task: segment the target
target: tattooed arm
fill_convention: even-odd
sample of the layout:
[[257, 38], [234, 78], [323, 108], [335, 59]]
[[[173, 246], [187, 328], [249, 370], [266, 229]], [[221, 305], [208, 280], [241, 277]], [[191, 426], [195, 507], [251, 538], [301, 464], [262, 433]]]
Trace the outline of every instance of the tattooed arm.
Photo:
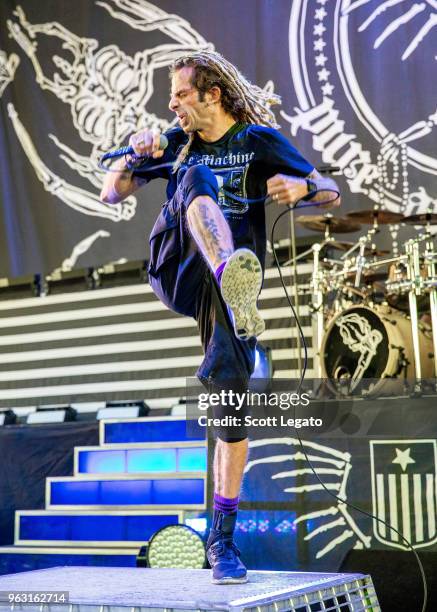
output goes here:
[[111, 169], [105, 176], [100, 196], [101, 201], [110, 204], [115, 204], [122, 201], [127, 197], [139, 189], [146, 181], [142, 180], [137, 177], [134, 177], [132, 172], [126, 166], [125, 159], [119, 159], [111, 168]]
[[[127, 197], [136, 191], [148, 181], [133, 175], [132, 171], [128, 169], [124, 158], [118, 160], [107, 173], [104, 179], [100, 199], [106, 203], [115, 204], [122, 201]], [[132, 147], [136, 155], [147, 155], [156, 158], [163, 157], [164, 151], [159, 149], [160, 139], [160, 133], [155, 130], [145, 129], [133, 134], [130, 138], [129, 143]]]

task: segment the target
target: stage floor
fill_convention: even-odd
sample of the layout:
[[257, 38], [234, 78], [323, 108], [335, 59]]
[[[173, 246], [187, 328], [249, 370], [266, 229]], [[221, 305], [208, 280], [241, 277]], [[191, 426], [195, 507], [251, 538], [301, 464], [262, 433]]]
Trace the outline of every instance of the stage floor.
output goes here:
[[[69, 567], [55, 568], [0, 576], [1, 610], [24, 610], [28, 612], [47, 610], [78, 612], [126, 612], [126, 608], [140, 612], [152, 609], [156, 612], [185, 612], [189, 610], [234, 612], [253, 611], [262, 612], [329, 609], [334, 610], [371, 610], [375, 612], [380, 610], [370, 577], [359, 574], [249, 571], [249, 582], [245, 584], [221, 586], [210, 584], [210, 570], [150, 569], [140, 568]], [[69, 591], [69, 605], [58, 605], [42, 606], [16, 604], [12, 607], [4, 601], [6, 592], [13, 591]], [[316, 605], [323, 601], [329, 604], [326, 608]]]

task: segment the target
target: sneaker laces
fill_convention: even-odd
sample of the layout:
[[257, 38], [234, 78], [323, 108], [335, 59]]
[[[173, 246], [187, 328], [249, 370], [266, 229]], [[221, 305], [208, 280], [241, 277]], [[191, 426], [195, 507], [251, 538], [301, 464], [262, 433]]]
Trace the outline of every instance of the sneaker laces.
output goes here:
[[240, 551], [231, 538], [227, 537], [220, 538], [209, 547], [214, 556], [223, 556], [227, 559], [232, 559], [236, 554], [239, 558], [241, 554]]

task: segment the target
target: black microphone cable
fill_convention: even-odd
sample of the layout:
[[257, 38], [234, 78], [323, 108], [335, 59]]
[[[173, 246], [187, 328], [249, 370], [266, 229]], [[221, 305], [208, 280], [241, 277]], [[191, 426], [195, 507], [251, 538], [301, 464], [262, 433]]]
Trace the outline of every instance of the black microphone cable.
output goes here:
[[[411, 543], [398, 530], [382, 519], [372, 514], [350, 502], [343, 499], [328, 489], [328, 488], [319, 476], [307, 453], [299, 433], [298, 428], [294, 427], [295, 433], [306, 461], [312, 472], [322, 487], [331, 497], [362, 514], [381, 523], [399, 535], [401, 539], [414, 554], [421, 575], [423, 587], [423, 601], [421, 612], [426, 612], [428, 597], [428, 589], [426, 577], [422, 563], [416, 551]], [[274, 235], [277, 224], [282, 217], [299, 207], [297, 206], [298, 200], [293, 206], [287, 205], [284, 211], [279, 214], [273, 223], [270, 236], [273, 254], [283, 290], [297, 325], [304, 355], [303, 364], [300, 378], [296, 392], [300, 395], [300, 391], [302, 387], [307, 370], [308, 360], [308, 349], [302, 327], [290, 297], [284, 281], [281, 268], [274, 245]], [[314, 196], [319, 190], [311, 192], [310, 197]], [[318, 207], [329, 202], [325, 202], [317, 203]], [[296, 411], [296, 407], [294, 406], [293, 414], [295, 418]]]

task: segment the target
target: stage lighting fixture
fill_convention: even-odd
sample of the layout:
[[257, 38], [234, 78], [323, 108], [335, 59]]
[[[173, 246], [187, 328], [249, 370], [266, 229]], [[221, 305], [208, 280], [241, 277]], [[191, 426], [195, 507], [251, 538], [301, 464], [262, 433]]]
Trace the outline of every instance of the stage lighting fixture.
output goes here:
[[38, 407], [36, 411], [29, 414], [26, 421], [27, 424], [49, 424], [75, 421], [77, 413], [71, 406], [58, 406], [54, 407], [50, 407], [44, 408]]
[[38, 296], [40, 293], [40, 275], [30, 275], [13, 278], [0, 278], [0, 300], [6, 300], [26, 298]]
[[205, 534], [207, 530], [207, 519], [203, 517], [200, 517], [196, 518], [186, 518], [185, 521], [186, 525], [190, 527], [200, 534]]
[[148, 278], [147, 273], [147, 268], [148, 262], [145, 260], [135, 260], [137, 261], [119, 262], [115, 262], [109, 263], [97, 269], [97, 286], [101, 288], [107, 288], [125, 285], [142, 284], [146, 283]]
[[0, 411], [0, 426], [9, 425], [15, 424], [17, 421], [17, 416], [13, 410], [7, 409], [9, 410], [6, 410]]
[[52, 295], [56, 294], [67, 293], [90, 290], [94, 288], [95, 284], [93, 268], [83, 268], [66, 271], [55, 270], [45, 278], [45, 282], [44, 293]]
[[170, 568], [201, 569], [205, 567], [206, 563], [206, 551], [204, 542], [201, 536], [193, 529], [185, 525], [170, 525], [159, 530], [153, 535], [149, 542], [147, 550], [147, 565], [151, 568]]
[[172, 416], [180, 416], [185, 417], [186, 415], [187, 402], [186, 398], [181, 398], [181, 399], [171, 407], [170, 414]]
[[96, 420], [122, 418], [124, 419], [129, 418], [133, 418], [144, 417], [148, 415], [150, 411], [149, 406], [144, 401], [141, 400], [137, 401], [118, 401], [106, 402], [106, 406], [98, 410], [96, 417]]

